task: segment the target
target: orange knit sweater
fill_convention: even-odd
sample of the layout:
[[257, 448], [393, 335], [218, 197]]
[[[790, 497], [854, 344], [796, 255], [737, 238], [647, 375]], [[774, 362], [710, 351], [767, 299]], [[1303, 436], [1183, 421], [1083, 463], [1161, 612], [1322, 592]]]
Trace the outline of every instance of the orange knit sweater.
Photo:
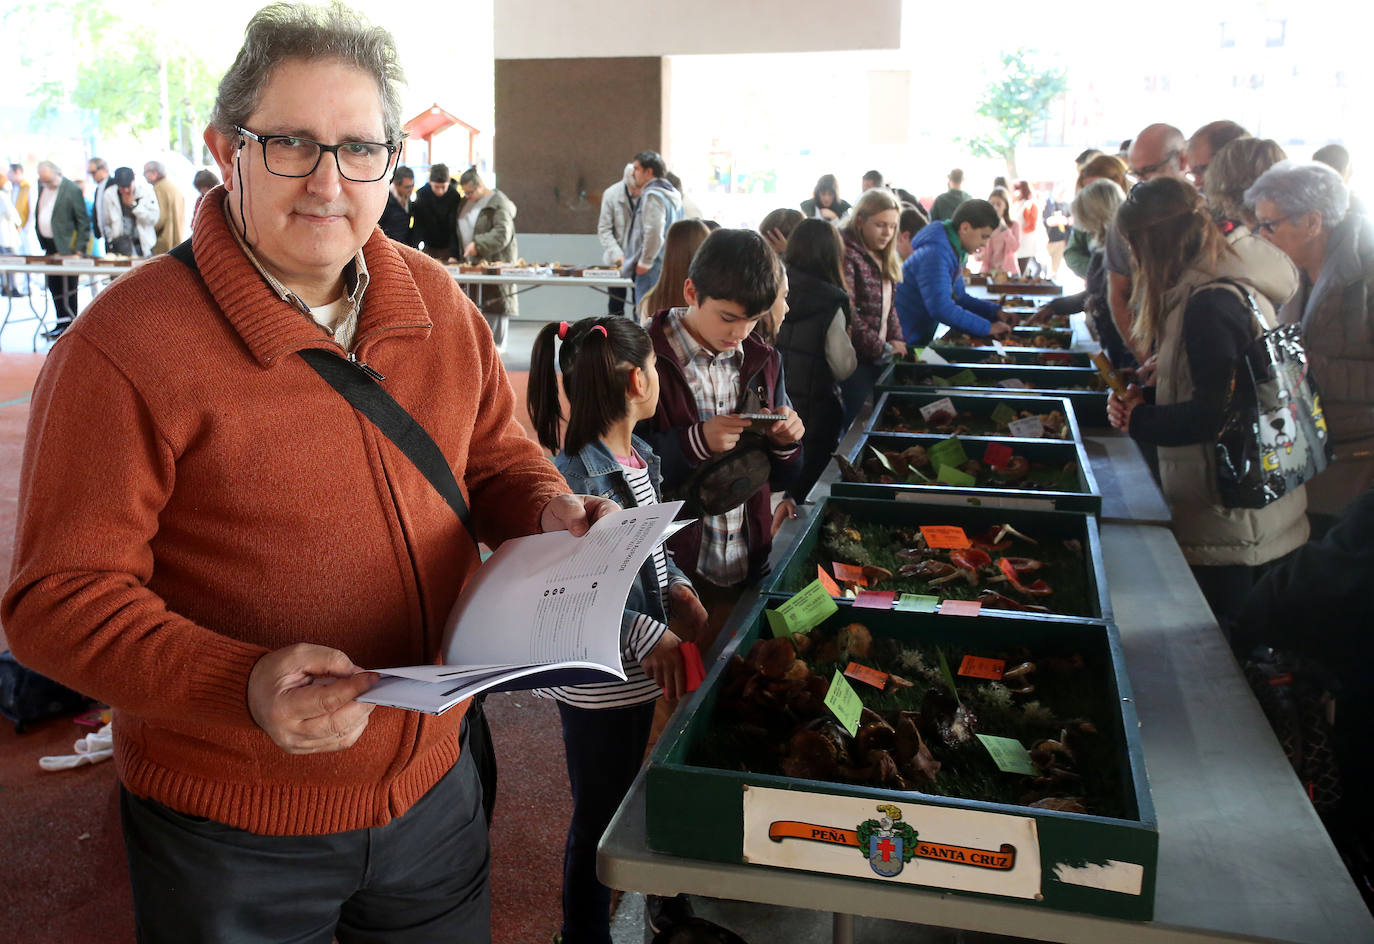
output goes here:
[[[115, 707], [116, 767], [129, 790], [177, 809], [263, 834], [296, 836], [383, 825], [415, 803], [457, 759], [461, 709], [437, 718], [378, 707], [360, 741], [342, 752], [297, 756], [283, 753], [251, 719], [245, 702], [248, 672], [264, 652], [301, 641], [334, 646], [365, 668], [434, 662], [445, 617], [478, 559], [453, 512], [411, 462], [293, 352], [310, 347], [342, 351], [315, 323], [276, 297], [231, 238], [218, 188], [204, 199], [196, 220], [194, 246], [202, 277], [167, 256], [125, 275], [98, 296], [49, 354], [34, 392], [23, 463], [12, 581], [0, 607], [5, 631], [19, 660]], [[478, 538], [491, 545], [538, 530], [541, 508], [567, 485], [513, 418], [514, 396], [482, 316], [437, 263], [375, 231], [363, 249], [371, 279], [355, 335], [358, 356], [387, 377], [384, 385], [438, 441], [466, 492]]]

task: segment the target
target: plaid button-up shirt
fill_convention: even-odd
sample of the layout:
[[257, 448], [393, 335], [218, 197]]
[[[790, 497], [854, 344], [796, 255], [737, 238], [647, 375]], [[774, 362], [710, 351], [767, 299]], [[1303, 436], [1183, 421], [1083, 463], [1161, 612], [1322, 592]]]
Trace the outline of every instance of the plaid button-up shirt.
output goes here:
[[[694, 397], [700, 419], [704, 421], [719, 414], [736, 412], [740, 398], [742, 355], [739, 349], [717, 354], [712, 352], [694, 338], [682, 323], [686, 309], [671, 310], [666, 320], [666, 336]], [[723, 514], [701, 517], [702, 537], [696, 568], [701, 576], [720, 586], [731, 586], [742, 582], [749, 576], [748, 543], [745, 531], [745, 506], [741, 505]], [[707, 453], [704, 441], [698, 445]]]

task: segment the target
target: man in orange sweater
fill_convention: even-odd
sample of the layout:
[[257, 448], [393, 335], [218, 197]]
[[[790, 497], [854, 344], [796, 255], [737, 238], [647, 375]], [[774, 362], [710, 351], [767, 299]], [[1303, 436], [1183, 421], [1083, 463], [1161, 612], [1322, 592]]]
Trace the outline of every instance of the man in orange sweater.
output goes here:
[[436, 718], [357, 702], [377, 677], [360, 669], [435, 661], [446, 614], [479, 561], [474, 542], [423, 474], [297, 354], [310, 348], [331, 352], [376, 375], [437, 441], [465, 492], [476, 537], [490, 545], [542, 529], [578, 532], [614, 504], [575, 496], [514, 419], [514, 398], [485, 321], [441, 266], [376, 229], [401, 133], [395, 44], [344, 9], [278, 4], [256, 14], [219, 94], [205, 139], [226, 183], [205, 196], [194, 227], [195, 270], [165, 255], [115, 281], [53, 347], [35, 389], [23, 465], [14, 568], [0, 616], [19, 659], [112, 706], [123, 816], [140, 941], [482, 941], [489, 937], [488, 852], [478, 779], [460, 734], [465, 705]]

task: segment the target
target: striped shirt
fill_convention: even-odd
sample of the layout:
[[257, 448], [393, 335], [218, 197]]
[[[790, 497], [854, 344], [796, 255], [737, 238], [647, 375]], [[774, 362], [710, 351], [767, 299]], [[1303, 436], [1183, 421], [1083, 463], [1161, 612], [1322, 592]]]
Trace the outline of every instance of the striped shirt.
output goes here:
[[[575, 707], [600, 709], [626, 707], [653, 701], [662, 693], [658, 684], [644, 672], [640, 662], [657, 646], [668, 626], [645, 614], [639, 614], [631, 625], [621, 656], [627, 679], [542, 689], [536, 692]], [[658, 502], [647, 467], [639, 459], [637, 468], [622, 461], [621, 468], [637, 507]], [[657, 590], [664, 599], [666, 609], [666, 595], [669, 584], [666, 555], [662, 544], [652, 553]]]

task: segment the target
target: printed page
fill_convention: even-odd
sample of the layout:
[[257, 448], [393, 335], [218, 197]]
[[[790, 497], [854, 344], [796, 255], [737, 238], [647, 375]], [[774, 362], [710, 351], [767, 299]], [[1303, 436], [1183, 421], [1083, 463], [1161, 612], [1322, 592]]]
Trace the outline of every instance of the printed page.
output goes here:
[[620, 667], [620, 626], [626, 598], [642, 564], [665, 538], [682, 501], [624, 509], [598, 520], [584, 537], [576, 538], [566, 532], [526, 536], [506, 542], [478, 571], [449, 616], [442, 648], [444, 662], [450, 666], [481, 664], [544, 664], [562, 661], [585, 661]]
[[[443, 639], [444, 664], [380, 669], [383, 679], [359, 700], [438, 714], [477, 691], [624, 678], [620, 656], [620, 627], [625, 601], [642, 564], [663, 541], [690, 522], [673, 522], [681, 501], [620, 510], [597, 521], [586, 535], [578, 539], [565, 531], [527, 536], [507, 541], [479, 568], [450, 613]], [[550, 668], [556, 666], [560, 676], [550, 681]]]

